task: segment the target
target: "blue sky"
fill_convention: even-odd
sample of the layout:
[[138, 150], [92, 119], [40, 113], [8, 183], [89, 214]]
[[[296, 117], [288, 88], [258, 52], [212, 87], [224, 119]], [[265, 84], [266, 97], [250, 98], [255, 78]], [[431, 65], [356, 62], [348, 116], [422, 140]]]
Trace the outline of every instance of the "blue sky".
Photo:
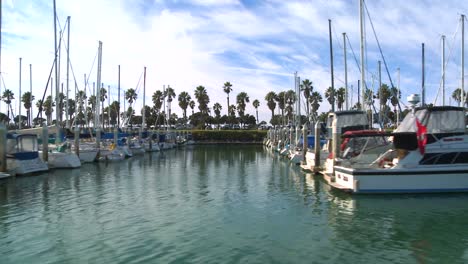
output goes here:
[[[57, 0], [59, 25], [63, 27], [67, 16], [71, 16], [70, 59], [79, 89], [83, 89], [83, 74], [89, 75], [90, 82], [96, 81], [96, 65], [92, 67], [99, 41], [103, 41], [102, 80], [106, 88], [111, 85], [111, 100], [117, 100], [117, 67], [121, 64], [121, 89], [136, 88], [145, 65], [147, 69], [146, 102], [151, 105], [151, 94], [168, 84], [178, 93], [186, 91], [192, 95], [198, 85], [205, 86], [210, 96], [210, 106], [217, 102], [223, 106], [222, 113], [226, 113], [226, 95], [221, 88], [226, 81], [233, 83], [232, 99], [240, 92], [246, 92], [252, 101], [257, 98], [261, 104], [259, 110], [260, 120], [270, 121], [270, 113], [263, 98], [267, 92], [294, 89], [293, 75], [296, 70], [301, 79], [311, 79], [315, 90], [322, 92], [331, 85], [330, 74], [328, 19], [332, 19], [332, 30], [336, 87], [344, 86], [343, 32], [347, 33], [349, 40], [347, 53], [349, 86], [353, 86], [352, 102], [357, 102], [357, 80], [361, 77], [350, 46], [359, 62], [359, 24], [358, 1], [330, 1], [322, 0], [300, 1], [246, 1], [224, 0], [168, 1], [150, 0]], [[468, 4], [461, 1], [398, 1], [375, 0], [366, 2], [394, 83], [397, 86], [397, 67], [401, 70], [400, 84], [403, 100], [411, 93], [419, 93], [421, 88], [421, 42], [426, 44], [426, 78], [427, 100], [433, 103], [438, 93], [441, 80], [441, 35], [446, 35], [446, 104], [453, 103], [449, 98], [454, 89], [461, 86], [461, 48], [460, 15], [466, 13]], [[19, 58], [22, 57], [22, 91], [29, 91], [29, 63], [33, 67], [32, 90], [36, 98], [42, 97], [54, 56], [53, 17], [52, 0], [4, 0], [3, 5], [2, 48], [2, 73], [6, 88], [19, 95]], [[377, 87], [377, 61], [382, 59], [368, 18], [366, 22], [367, 87]], [[66, 60], [64, 55], [61, 61], [61, 81], [66, 88]], [[140, 82], [137, 109], [142, 105], [142, 82]], [[329, 111], [330, 105], [324, 101], [320, 111]], [[70, 76], [71, 94], [74, 94], [74, 77]], [[383, 73], [382, 82], [390, 84], [388, 77]], [[172, 106], [174, 112], [182, 113], [178, 106]], [[247, 110], [253, 113], [255, 109], [249, 104]], [[6, 107], [2, 102], [1, 111], [6, 112]], [[437, 104], [442, 104], [439, 94]]]

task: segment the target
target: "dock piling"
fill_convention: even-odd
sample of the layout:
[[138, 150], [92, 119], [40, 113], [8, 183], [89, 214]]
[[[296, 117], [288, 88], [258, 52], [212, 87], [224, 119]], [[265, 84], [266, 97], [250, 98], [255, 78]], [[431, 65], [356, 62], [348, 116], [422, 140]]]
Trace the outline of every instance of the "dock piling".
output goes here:
[[1, 172], [5, 172], [7, 171], [6, 152], [7, 131], [6, 127], [3, 123], [0, 123], [0, 174]]
[[315, 153], [314, 168], [314, 172], [317, 172], [321, 165], [320, 162], [320, 152], [321, 148], [320, 143], [320, 122], [316, 122], [314, 130], [315, 135], [314, 138], [314, 149]]
[[42, 158], [44, 162], [48, 162], [48, 128], [46, 124], [44, 123], [42, 127]]

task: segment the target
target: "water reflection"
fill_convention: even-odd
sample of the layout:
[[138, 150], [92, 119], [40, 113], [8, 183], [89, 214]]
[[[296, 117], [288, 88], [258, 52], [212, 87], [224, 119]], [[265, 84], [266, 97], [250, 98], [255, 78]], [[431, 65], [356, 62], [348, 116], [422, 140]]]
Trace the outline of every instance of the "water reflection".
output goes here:
[[267, 152], [260, 147], [236, 147], [202, 146], [158, 153], [152, 153], [115, 163], [86, 164], [77, 170], [56, 171], [33, 177], [21, 177], [0, 181], [0, 252], [3, 263], [55, 262], [60, 263], [77, 262], [108, 263], [133, 261], [151, 263], [190, 262], [208, 263], [212, 262], [345, 263], [375, 262], [382, 263], [414, 263], [421, 262], [464, 263], [468, 261], [465, 253], [468, 246], [466, 226], [468, 196], [463, 195], [441, 196], [352, 196], [331, 190], [319, 176], [303, 173], [298, 166], [292, 165], [274, 153]]

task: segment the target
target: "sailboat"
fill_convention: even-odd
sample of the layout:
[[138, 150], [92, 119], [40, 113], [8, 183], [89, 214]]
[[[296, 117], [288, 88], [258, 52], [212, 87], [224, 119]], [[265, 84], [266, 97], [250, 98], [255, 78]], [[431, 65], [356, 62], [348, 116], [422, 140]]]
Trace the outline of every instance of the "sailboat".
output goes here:
[[[61, 141], [63, 140], [60, 126], [59, 122], [62, 113], [59, 107], [59, 86], [60, 84], [58, 80], [60, 80], [59, 76], [58, 57], [58, 53], [61, 45], [57, 45], [56, 23], [57, 19], [56, 8], [56, 4], [55, 0], [54, 1], [54, 21], [55, 43], [55, 69], [56, 83], [55, 81], [56, 89], [56, 122], [55, 124], [56, 126], [55, 145], [49, 146], [48, 160], [47, 163], [50, 168], [77, 168], [81, 166], [81, 162], [79, 158], [75, 153], [71, 152], [71, 144]], [[43, 142], [43, 144], [48, 144], [48, 142]]]

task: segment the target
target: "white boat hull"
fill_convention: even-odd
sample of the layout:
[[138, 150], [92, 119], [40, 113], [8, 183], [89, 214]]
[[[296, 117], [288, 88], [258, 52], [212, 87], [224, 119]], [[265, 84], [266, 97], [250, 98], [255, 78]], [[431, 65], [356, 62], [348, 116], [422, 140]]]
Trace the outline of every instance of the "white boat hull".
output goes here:
[[99, 161], [119, 161], [124, 160], [126, 156], [122, 148], [117, 148], [116, 149], [110, 150], [105, 149], [100, 151], [99, 156]]
[[355, 193], [420, 193], [443, 192], [468, 192], [468, 166], [463, 164], [457, 165], [451, 165], [434, 167], [430, 166], [399, 169], [355, 169], [338, 166], [335, 166], [335, 182], [331, 184], [334, 187]]
[[48, 168], [47, 164], [42, 161], [39, 157], [35, 157], [37, 158], [22, 160], [16, 159], [12, 159], [8, 158], [7, 161], [7, 166], [8, 170], [15, 171], [16, 175], [22, 175], [34, 173], [39, 172], [48, 171], [49, 168]]
[[98, 152], [98, 150], [80, 150], [79, 154], [79, 158], [82, 163], [87, 163], [94, 162], [96, 159]]
[[[50, 169], [60, 169], [73, 168], [77, 168], [81, 167], [81, 163], [80, 159], [75, 153], [67, 152], [49, 152], [48, 155], [48, 159], [47, 163]], [[42, 157], [42, 152], [41, 155]]]

